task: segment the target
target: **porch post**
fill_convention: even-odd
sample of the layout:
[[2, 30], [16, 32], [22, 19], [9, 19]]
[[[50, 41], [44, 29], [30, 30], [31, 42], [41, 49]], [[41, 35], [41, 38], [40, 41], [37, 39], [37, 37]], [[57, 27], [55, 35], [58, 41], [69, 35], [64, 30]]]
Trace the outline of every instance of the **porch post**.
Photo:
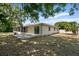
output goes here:
[[41, 32], [40, 30], [42, 36], [42, 24], [41, 26]]
[[21, 31], [21, 26], [20, 28], [20, 33]]

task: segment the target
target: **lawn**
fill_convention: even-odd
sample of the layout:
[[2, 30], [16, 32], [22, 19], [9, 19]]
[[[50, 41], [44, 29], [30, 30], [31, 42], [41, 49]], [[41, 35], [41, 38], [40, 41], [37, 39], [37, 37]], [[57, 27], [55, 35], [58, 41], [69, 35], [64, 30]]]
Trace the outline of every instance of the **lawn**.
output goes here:
[[28, 39], [19, 39], [15, 37], [11, 34], [10, 35], [6, 33], [3, 34], [2, 32], [0, 35], [0, 56], [78, 56], [79, 54], [79, 38], [66, 37], [62, 36], [55, 36], [57, 35], [53, 36], [50, 36], [36, 37]]

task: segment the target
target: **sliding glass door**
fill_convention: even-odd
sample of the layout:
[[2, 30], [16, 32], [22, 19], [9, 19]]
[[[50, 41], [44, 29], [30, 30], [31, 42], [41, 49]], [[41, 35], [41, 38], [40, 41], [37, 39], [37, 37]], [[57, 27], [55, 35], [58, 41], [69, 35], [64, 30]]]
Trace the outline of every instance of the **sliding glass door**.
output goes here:
[[34, 28], [34, 32], [35, 34], [39, 34], [39, 26], [35, 26]]

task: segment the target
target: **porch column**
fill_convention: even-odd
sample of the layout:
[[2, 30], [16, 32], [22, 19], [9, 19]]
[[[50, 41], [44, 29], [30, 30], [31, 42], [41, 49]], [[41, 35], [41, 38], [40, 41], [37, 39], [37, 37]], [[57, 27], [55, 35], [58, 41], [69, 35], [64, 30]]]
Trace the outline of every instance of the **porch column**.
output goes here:
[[39, 27], [41, 27], [40, 29], [41, 31], [40, 30], [42, 36], [42, 25]]
[[21, 31], [21, 26], [20, 28], [20, 33]]

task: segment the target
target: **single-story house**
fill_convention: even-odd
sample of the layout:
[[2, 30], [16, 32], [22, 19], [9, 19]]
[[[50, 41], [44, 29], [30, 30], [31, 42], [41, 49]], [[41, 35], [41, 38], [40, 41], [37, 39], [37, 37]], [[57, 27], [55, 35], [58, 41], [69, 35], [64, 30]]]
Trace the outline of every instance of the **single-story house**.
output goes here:
[[38, 35], [36, 36], [41, 35], [48, 35], [59, 32], [57, 27], [44, 23], [34, 23], [32, 24], [28, 24], [22, 27], [18, 26], [17, 26], [13, 28], [13, 32], [17, 32], [24, 33], [29, 34], [27, 33], [34, 35]]

